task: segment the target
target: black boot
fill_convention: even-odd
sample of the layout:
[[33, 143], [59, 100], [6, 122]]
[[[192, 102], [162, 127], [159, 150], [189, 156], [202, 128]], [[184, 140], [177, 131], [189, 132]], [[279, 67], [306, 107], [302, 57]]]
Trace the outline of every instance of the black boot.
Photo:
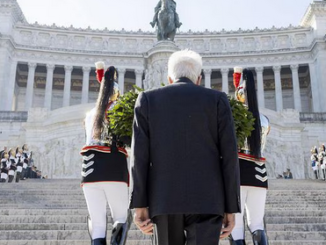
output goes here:
[[127, 240], [128, 232], [130, 228], [132, 221], [132, 215], [129, 209], [127, 218], [126, 223], [118, 223], [115, 225], [114, 225], [111, 236], [111, 240], [110, 245], [125, 245]]
[[245, 240], [236, 240], [236, 241], [232, 239], [232, 237], [229, 238], [230, 245], [246, 245], [246, 244]]
[[5, 183], [6, 181], [6, 179], [2, 178], [0, 182]]
[[15, 179], [16, 183], [18, 183], [21, 177], [21, 172], [17, 172], [16, 175], [16, 181]]
[[99, 238], [92, 240], [91, 245], [107, 245], [106, 240], [106, 238]]
[[[323, 175], [323, 179], [325, 182], [326, 178], [325, 173], [325, 169], [322, 169]], [[325, 162], [325, 164], [326, 164], [326, 163]]]
[[315, 178], [318, 179], [318, 174], [317, 170], [314, 171], [315, 175]]
[[8, 183], [11, 183], [13, 181], [14, 177], [13, 175], [9, 175], [9, 178]]
[[253, 243], [255, 245], [268, 245], [268, 241], [266, 233], [264, 230], [258, 230], [252, 233]]
[[111, 237], [111, 241], [110, 245], [125, 245], [127, 238], [127, 236], [129, 228], [128, 223], [119, 223], [113, 228]]

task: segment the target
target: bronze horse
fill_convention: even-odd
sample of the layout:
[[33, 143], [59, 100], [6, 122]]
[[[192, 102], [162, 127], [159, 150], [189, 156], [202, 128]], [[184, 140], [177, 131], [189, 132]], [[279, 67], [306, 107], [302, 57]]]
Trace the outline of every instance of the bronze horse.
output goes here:
[[161, 0], [161, 9], [158, 14], [158, 28], [157, 37], [159, 41], [163, 40], [167, 40], [174, 41], [174, 38], [176, 34], [176, 30], [177, 28], [175, 22], [175, 14], [174, 10], [171, 5], [171, 0]]

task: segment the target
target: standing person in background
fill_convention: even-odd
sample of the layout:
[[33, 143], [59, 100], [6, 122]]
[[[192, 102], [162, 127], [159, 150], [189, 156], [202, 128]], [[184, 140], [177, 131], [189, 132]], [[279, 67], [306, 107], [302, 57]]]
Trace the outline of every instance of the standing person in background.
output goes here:
[[4, 151], [3, 151], [1, 155], [1, 182], [5, 183], [8, 177], [9, 167], [10, 167], [9, 156], [8, 152]]
[[311, 149], [311, 165], [313, 172], [314, 170], [315, 178], [318, 179], [319, 179], [318, 166], [318, 151], [316, 146]]
[[9, 178], [8, 183], [10, 183], [14, 180], [16, 169], [17, 171], [16, 163], [17, 165], [16, 153], [15, 149], [10, 149], [9, 152], [9, 159], [10, 165], [8, 174]]
[[319, 151], [318, 158], [322, 174], [322, 175], [324, 182], [326, 179], [326, 175], [325, 171], [326, 165], [326, 157], [325, 146], [326, 145], [322, 144], [319, 149]]
[[[136, 102], [133, 129], [132, 154], [131, 161], [133, 185], [131, 196], [130, 207], [135, 209], [134, 222], [143, 233], [150, 234], [155, 233], [154, 237], [160, 245], [219, 245], [219, 239], [229, 236], [234, 226], [234, 213], [240, 212], [239, 168], [236, 139], [233, 119], [229, 102], [225, 93], [200, 87], [201, 80], [202, 60], [201, 55], [189, 50], [185, 50], [173, 53], [168, 62], [169, 85], [161, 88], [140, 93]], [[221, 230], [223, 222], [225, 227]]]
[[22, 146], [23, 154], [23, 162], [24, 160], [23, 167], [22, 178], [20, 179], [24, 180], [27, 179], [30, 173], [28, 172], [31, 171], [31, 167], [29, 167], [30, 153], [29, 153], [27, 144], [25, 144]]
[[90, 217], [89, 222], [89, 230], [92, 245], [106, 245], [107, 221], [107, 204], [109, 204], [113, 221], [113, 228], [111, 238], [111, 245], [124, 245], [126, 241], [129, 225], [127, 221], [128, 215], [128, 197], [129, 175], [127, 163], [127, 152], [124, 147], [124, 143], [120, 141], [119, 136], [111, 133], [109, 125], [108, 113], [114, 106], [119, 95], [118, 84], [115, 82], [118, 76], [116, 68], [112, 66], [107, 69], [104, 74], [104, 62], [96, 63], [98, 81], [101, 85], [96, 105], [87, 115], [85, 120], [86, 140], [86, 146], [82, 148], [81, 153], [84, 160], [82, 174], [82, 186]]
[[24, 162], [23, 161], [23, 152], [21, 148], [19, 147], [17, 147], [16, 150], [17, 165], [16, 176], [16, 182], [18, 183], [21, 178], [23, 167]]
[[1, 156], [3, 152], [7, 152], [7, 148], [6, 145], [3, 149], [3, 150], [0, 151], [0, 156]]
[[244, 147], [240, 149], [239, 154], [241, 189], [241, 213], [236, 215], [236, 224], [234, 229], [230, 238], [230, 245], [245, 245], [245, 239], [244, 208], [246, 208], [246, 213], [248, 225], [251, 233], [252, 233], [253, 245], [268, 245], [268, 240], [264, 225], [265, 206], [268, 186], [267, 173], [265, 163], [266, 160], [263, 156], [263, 152], [270, 129], [269, 121], [267, 117], [261, 114], [260, 115], [258, 104], [254, 78], [253, 73], [249, 70], [236, 67], [234, 70], [234, 85], [236, 90], [235, 95], [237, 100], [245, 104], [253, 115], [255, 120], [254, 129], [251, 134], [247, 139]]

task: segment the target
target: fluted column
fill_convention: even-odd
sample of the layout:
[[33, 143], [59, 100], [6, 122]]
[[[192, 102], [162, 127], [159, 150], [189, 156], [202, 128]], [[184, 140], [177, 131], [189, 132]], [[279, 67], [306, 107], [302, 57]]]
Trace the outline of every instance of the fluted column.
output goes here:
[[137, 70], [135, 70], [136, 80], [136, 86], [140, 88], [144, 87], [142, 85], [142, 79], [144, 71], [145, 70], [139, 69]]
[[33, 93], [35, 77], [35, 72], [37, 65], [36, 63], [28, 63], [28, 76], [26, 92], [25, 103], [25, 110], [27, 111], [32, 107], [33, 101]]
[[46, 83], [45, 94], [44, 107], [50, 110], [51, 110], [52, 102], [52, 95], [53, 79], [53, 75], [55, 67], [55, 65], [53, 64], [48, 64], [46, 65], [47, 71]]
[[294, 100], [294, 106], [296, 110], [300, 112], [302, 111], [301, 100], [300, 87], [299, 80], [299, 76], [298, 71], [299, 65], [295, 64], [297, 65], [291, 65], [292, 77], [293, 88]]
[[[17, 66], [18, 62], [17, 61], [13, 61], [11, 62], [9, 78], [9, 82], [8, 86], [5, 86], [4, 93], [4, 97], [6, 98], [4, 102], [5, 102], [5, 106], [4, 107], [6, 111], [10, 111], [14, 109], [13, 107], [14, 103], [13, 104], [16, 81]], [[2, 87], [1, 89], [3, 89]]]
[[84, 104], [88, 103], [89, 97], [89, 81], [91, 68], [89, 67], [83, 67], [83, 77], [82, 94], [82, 99], [81, 103]]
[[321, 112], [320, 100], [319, 95], [319, 89], [318, 82], [316, 74], [316, 66], [314, 62], [310, 63], [309, 62], [309, 66], [311, 81], [311, 85], [313, 104], [313, 111], [316, 112]]
[[273, 68], [274, 72], [275, 82], [275, 90], [276, 106], [276, 110], [277, 112], [281, 112], [283, 109], [283, 97], [282, 93], [281, 76], [281, 66], [274, 66]]
[[256, 67], [255, 70], [256, 70], [257, 80], [257, 87], [258, 99], [258, 103], [259, 107], [264, 108], [265, 108], [265, 103], [264, 86], [263, 75], [264, 67]]
[[71, 88], [71, 76], [73, 68], [72, 66], [66, 66], [64, 67], [65, 71], [65, 75], [64, 88], [63, 103], [63, 107], [65, 107], [70, 106]]
[[229, 94], [229, 86], [228, 82], [229, 84], [228, 77], [229, 69], [227, 68], [223, 68], [221, 69], [222, 77], [222, 92], [226, 92], [224, 93]]
[[124, 94], [124, 84], [125, 80], [124, 82], [125, 77], [126, 69], [122, 68], [118, 68], [119, 77], [118, 79], [120, 94]]
[[205, 82], [205, 87], [207, 88], [211, 88], [211, 78], [212, 70], [210, 69], [206, 69], [204, 70]]

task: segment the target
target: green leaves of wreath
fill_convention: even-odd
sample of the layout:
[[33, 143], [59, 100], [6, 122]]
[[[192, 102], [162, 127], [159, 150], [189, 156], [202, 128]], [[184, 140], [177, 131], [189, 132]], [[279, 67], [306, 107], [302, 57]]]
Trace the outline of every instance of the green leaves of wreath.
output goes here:
[[[114, 108], [110, 111], [109, 116], [111, 133], [112, 132], [120, 137], [132, 137], [132, 126], [134, 115], [134, 106], [136, 101], [139, 94], [144, 90], [134, 85], [135, 90], [130, 91], [121, 96], [118, 101]], [[240, 102], [230, 97], [229, 96], [229, 100], [234, 120], [236, 135], [239, 147], [242, 147], [247, 137], [250, 136], [251, 132], [254, 128], [254, 120], [252, 113], [248, 111], [244, 105]]]

